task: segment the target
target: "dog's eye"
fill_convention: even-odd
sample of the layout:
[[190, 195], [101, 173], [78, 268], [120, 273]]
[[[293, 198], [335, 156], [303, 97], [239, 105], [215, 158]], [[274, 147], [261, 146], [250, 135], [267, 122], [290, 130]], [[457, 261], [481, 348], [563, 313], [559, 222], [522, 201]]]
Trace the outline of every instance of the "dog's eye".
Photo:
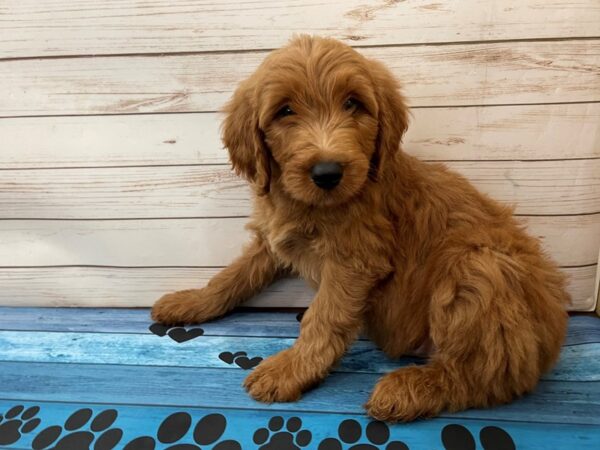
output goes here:
[[346, 110], [351, 111], [349, 110], [354, 110], [361, 106], [360, 102], [356, 99], [352, 97], [350, 97], [344, 102], [343, 107]]
[[295, 113], [291, 108], [289, 105], [285, 105], [281, 108], [280, 108], [276, 114], [277, 119], [278, 118], [282, 118], [287, 116], [294, 115]]

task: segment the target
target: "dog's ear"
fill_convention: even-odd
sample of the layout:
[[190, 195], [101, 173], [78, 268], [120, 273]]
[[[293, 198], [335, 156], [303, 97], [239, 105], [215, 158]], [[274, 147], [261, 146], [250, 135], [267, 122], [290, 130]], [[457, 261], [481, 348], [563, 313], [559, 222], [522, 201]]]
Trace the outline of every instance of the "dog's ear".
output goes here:
[[253, 183], [259, 195], [264, 195], [269, 192], [270, 180], [270, 158], [268, 150], [263, 138], [263, 132], [259, 129], [257, 103], [253, 80], [249, 79], [240, 84], [232, 98], [226, 105], [223, 110], [226, 115], [221, 128], [221, 134], [222, 140], [229, 153], [232, 165], [236, 173]]
[[403, 136], [408, 127], [409, 121], [409, 113], [403, 97], [400, 92], [400, 87], [393, 75], [383, 64], [377, 61], [369, 60], [371, 71], [375, 84], [376, 94], [376, 98], [378, 105], [378, 132], [374, 162], [376, 173], [380, 170], [384, 170], [387, 163], [400, 149], [400, 144]]

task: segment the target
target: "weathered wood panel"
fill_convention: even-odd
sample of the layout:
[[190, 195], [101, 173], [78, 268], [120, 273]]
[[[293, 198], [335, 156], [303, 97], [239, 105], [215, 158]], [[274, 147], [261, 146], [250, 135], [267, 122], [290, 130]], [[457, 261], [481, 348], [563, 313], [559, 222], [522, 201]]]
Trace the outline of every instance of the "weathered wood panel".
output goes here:
[[600, 250], [599, 252], [598, 261], [596, 274], [595, 281], [594, 285], [595, 284], [593, 297], [597, 307], [596, 311], [600, 317]]
[[[76, 267], [35, 267], [31, 268], [0, 268], [0, 278], [3, 287], [0, 304], [5, 305], [25, 306], [146, 307], [151, 306], [161, 295], [172, 291], [204, 286], [212, 276], [218, 272], [220, 268], [203, 267], [197, 268], [184, 267], [148, 268]], [[314, 292], [302, 279], [284, 279], [274, 283], [244, 305], [262, 307], [306, 307], [312, 300]], [[574, 285], [583, 293], [589, 283], [584, 274]]]
[[594, 295], [594, 288], [596, 277], [597, 265], [569, 268], [563, 268], [562, 270], [568, 277], [568, 289], [574, 303], [569, 308], [570, 310], [581, 311], [593, 311], [596, 303], [596, 299]]
[[[332, 373], [317, 389], [307, 392], [299, 402], [279, 403], [270, 406], [258, 403], [246, 395], [242, 383], [248, 372], [241, 370], [226, 370], [162, 367], [149, 367], [113, 366], [93, 364], [25, 363], [3, 362], [0, 377], [0, 397], [4, 400], [13, 399], [34, 398], [41, 401], [147, 405], [152, 406], [185, 405], [190, 407], [221, 408], [232, 408], [241, 410], [270, 409], [291, 412], [342, 412], [346, 414], [364, 414], [363, 405], [367, 400], [370, 392], [380, 376], [376, 374], [348, 373]], [[596, 399], [600, 382], [567, 382], [541, 381], [533, 393], [501, 408], [473, 409], [441, 417], [544, 422], [600, 425], [600, 405]], [[23, 374], [27, 374], [27, 383], [23, 382]]]
[[0, 234], [3, 240], [3, 250], [0, 254], [0, 266], [82, 265], [149, 266], [221, 266], [228, 264], [240, 251], [248, 236], [244, 231], [245, 218], [233, 219], [130, 220], [88, 221], [16, 221], [8, 220], [0, 221]]
[[[204, 266], [219, 267], [227, 264], [239, 253], [248, 236], [244, 229], [247, 218], [211, 219], [110, 220], [101, 221], [77, 220], [0, 220], [0, 230], [3, 250], [0, 254], [0, 266], [90, 265], [126, 266], [131, 267], [154, 266]], [[529, 216], [524, 218], [528, 224], [531, 234], [544, 237], [544, 246], [561, 266], [579, 266], [597, 263], [599, 214], [580, 216]]]
[[[53, 218], [58, 219], [155, 218], [244, 216], [250, 213], [250, 193], [246, 182], [234, 174], [228, 165], [201, 165], [193, 166], [49, 169], [0, 170], [0, 218]], [[521, 214], [538, 215], [600, 213], [600, 158], [589, 160], [543, 161], [453, 161], [446, 164], [469, 179], [476, 187], [501, 202], [516, 204], [516, 213]]]
[[[515, 212], [519, 214], [576, 214], [600, 212], [600, 159], [586, 160], [552, 161], [548, 160], [503, 162], [483, 161], [464, 162], [460, 161], [446, 163], [448, 167], [465, 176], [476, 187], [501, 202], [516, 204]], [[504, 168], [499, 172], [500, 165]]]
[[[220, 53], [123, 57], [72, 58], [13, 60], [0, 62], [0, 99], [0, 116], [11, 116], [161, 112], [216, 111], [227, 100], [237, 83], [255, 69], [267, 53], [259, 51], [243, 53]], [[365, 48], [360, 50], [367, 56], [383, 60], [404, 84], [405, 92], [413, 106], [432, 106], [600, 101], [600, 39], [567, 41], [513, 42], [488, 44]]]
[[547, 217], [541, 216], [528, 216], [519, 218], [528, 226], [529, 233], [541, 239], [546, 249], [565, 266], [577, 266], [593, 264], [599, 262], [594, 255], [600, 248], [600, 214], [590, 214], [592, 215]]
[[597, 267], [594, 284], [594, 287], [593, 300], [596, 306], [596, 311], [599, 316], [600, 316], [600, 249], [599, 251], [598, 262]]
[[[600, 433], [598, 418], [598, 320], [588, 316], [571, 317], [566, 341], [557, 367], [546, 375], [535, 391], [509, 405], [485, 409], [475, 409], [408, 424], [373, 425], [360, 408], [380, 373], [416, 360], [407, 358], [397, 361], [389, 361], [368, 342], [359, 342], [347, 353], [340, 367], [319, 386], [304, 395], [300, 402], [270, 405], [252, 401], [240, 384], [248, 373], [236, 364], [228, 365], [219, 358], [220, 352], [246, 350], [250, 356], [265, 356], [287, 346], [298, 333], [298, 324], [293, 313], [234, 313], [218, 321], [202, 324], [206, 334], [181, 344], [149, 333], [148, 310], [0, 308], [0, 330], [8, 326], [25, 332], [0, 332], [0, 358], [3, 362], [0, 374], [0, 410], [5, 418], [0, 431], [2, 447], [20, 450], [53, 446], [61, 438], [58, 447], [88, 448], [93, 440], [97, 447], [139, 448], [126, 443], [145, 435], [146, 448], [154, 447], [157, 441], [191, 449], [193, 440], [204, 448], [204, 442], [219, 440], [212, 448], [247, 449], [256, 448], [257, 432], [276, 416], [283, 422], [294, 416], [311, 444], [308, 448], [324, 447], [323, 439], [339, 441], [341, 424], [350, 418], [361, 431], [360, 445], [378, 447], [429, 450], [442, 447], [459, 449], [474, 448], [468, 441], [494, 442], [501, 449], [517, 448], [521, 450], [555, 448], [595, 449]], [[280, 449], [274, 436], [295, 437], [270, 433], [270, 445]], [[206, 420], [208, 414], [222, 418], [221, 424]], [[448, 433], [458, 437], [456, 446], [449, 444]], [[83, 333], [68, 332], [74, 328], [82, 328]]]
[[[239, 370], [239, 366], [227, 364], [218, 357], [231, 343], [231, 336], [211, 336], [203, 335], [193, 341], [193, 345], [182, 346], [168, 337], [161, 339], [151, 334], [86, 333], [58, 332], [50, 333], [30, 331], [0, 331], [0, 361], [48, 363], [101, 364], [140, 366], [162, 366], [208, 368], [231, 370]], [[348, 351], [335, 371], [340, 372], [373, 373], [384, 373], [415, 362], [414, 357], [395, 361], [390, 359], [370, 341], [361, 340], [355, 343]], [[576, 361], [575, 356], [580, 355], [591, 359], [600, 355], [600, 343], [574, 347], [562, 355], [565, 362], [572, 362], [572, 370], [564, 369], [547, 375], [544, 379], [552, 381], [600, 381], [600, 357], [597, 362], [599, 375], [595, 376], [592, 368], [588, 366], [585, 372], [581, 370], [585, 364], [583, 359]], [[265, 358], [289, 347], [294, 343], [296, 338], [243, 336], [244, 349], [250, 357], [258, 356]]]
[[[63, 267], [33, 267], [29, 268], [0, 268], [0, 281], [2, 286], [1, 305], [28, 306], [142, 307], [152, 306], [153, 302], [166, 292], [203, 286], [219, 269], [215, 268], [169, 267], [161, 268]], [[299, 279], [285, 279], [274, 283], [262, 293], [245, 303], [244, 306], [269, 307], [307, 307], [312, 300], [314, 291]], [[593, 309], [594, 301], [593, 295], [596, 265], [561, 269], [570, 277], [569, 290], [573, 298], [573, 304], [569, 309], [582, 311]]]
[[[102, 333], [149, 334], [150, 308], [96, 308], [10, 307], [0, 306], [0, 330], [60, 332], [62, 331]], [[245, 336], [292, 338], [298, 336], [299, 330], [298, 312], [294, 310], [278, 311], [268, 310], [242, 310], [238, 309], [216, 320], [204, 323], [200, 326], [204, 331], [204, 336], [228, 336], [247, 337]], [[570, 317], [564, 347], [577, 346], [588, 344], [600, 343], [600, 329], [597, 318], [592, 315], [576, 315]], [[364, 336], [359, 336], [359, 340], [366, 340]]]
[[[159, 339], [151, 334], [90, 333], [19, 331], [0, 331], [0, 361], [77, 364], [102, 364], [140, 366], [159, 366], [209, 368], [231, 370], [239, 370], [238, 366], [229, 364], [220, 359], [219, 355], [232, 344], [230, 336], [209, 336], [205, 334], [193, 340], [193, 345], [181, 345], [169, 338]], [[600, 381], [600, 343], [594, 343], [562, 348], [560, 361], [551, 371], [542, 375], [542, 381]], [[355, 342], [344, 355], [339, 365], [334, 368], [333, 372], [368, 373], [383, 374], [407, 365], [426, 362], [425, 360], [412, 357], [390, 359], [371, 341], [361, 340]], [[243, 336], [244, 349], [250, 357], [266, 358], [293, 345], [296, 338]]]
[[[0, 134], [3, 144], [0, 154], [0, 168], [96, 167], [103, 166], [192, 164], [227, 163], [228, 157], [220, 142], [219, 127], [221, 116], [215, 113], [193, 113], [189, 114], [167, 114], [99, 116], [33, 117], [0, 120]], [[426, 160], [524, 160], [585, 158], [600, 157], [600, 103], [580, 104], [493, 106], [486, 107], [413, 109], [410, 128], [404, 140], [404, 147], [407, 152]]]
[[[192, 113], [188, 114], [169, 114], [85, 116], [6, 118], [0, 120], [0, 134], [3, 144], [0, 154], [0, 167], [5, 168], [99, 167], [106, 166], [199, 164], [219, 164], [228, 162], [227, 150], [223, 150], [219, 135], [219, 127], [222, 117], [215, 113]], [[600, 104], [598, 104], [598, 118], [600, 121]]]
[[[257, 430], [264, 429], [274, 417], [280, 417], [287, 422], [292, 416], [301, 419], [301, 430], [310, 433], [311, 439], [305, 448], [316, 449], [325, 439], [340, 442], [338, 428], [349, 419], [364, 431], [373, 421], [363, 414], [304, 412], [298, 414], [293, 411], [282, 412], [259, 405], [254, 410], [241, 410], [222, 408], [196, 408], [188, 406], [149, 406], [80, 402], [47, 402], [36, 400], [0, 400], [0, 410], [8, 411], [20, 404], [26, 409], [40, 408], [36, 416], [44, 424], [34, 431], [24, 433], [17, 443], [8, 447], [12, 450], [30, 450], [35, 437], [40, 430], [49, 425], [57, 426], [64, 425], [75, 412], [91, 409], [96, 416], [105, 411], [112, 411], [117, 419], [111, 426], [111, 430], [117, 433], [116, 443], [120, 449], [143, 436], [155, 446], [157, 430], [172, 429], [172, 417], [189, 417], [190, 429], [199, 427], [198, 436], [216, 435], [214, 429], [221, 430], [203, 418], [216, 414], [224, 419], [223, 434], [218, 440], [216, 448], [231, 449], [258, 449], [254, 436]], [[520, 450], [561, 449], [596, 450], [595, 444], [600, 438], [598, 427], [593, 425], [545, 423], [522, 421], [515, 422], [488, 418], [482, 420], [449, 416], [445, 418], [437, 418], [410, 424], [390, 424], [379, 427], [375, 440], [385, 440], [390, 450], [394, 448], [416, 450], [428, 450], [441, 448], [441, 436], [445, 430], [457, 429], [468, 437], [477, 436], [481, 430], [488, 430], [488, 434], [497, 438], [499, 430]], [[191, 432], [176, 441], [182, 449], [196, 447]], [[383, 446], [373, 447], [363, 431], [360, 445], [383, 449]], [[139, 439], [132, 446], [139, 448]], [[197, 391], [197, 395], [205, 395], [203, 391]], [[453, 447], [462, 450], [468, 447]]]
[[0, 33], [0, 57], [23, 57], [59, 55], [186, 52], [276, 48], [282, 46], [293, 33], [308, 33], [334, 37], [356, 45], [378, 45], [512, 39], [599, 36], [600, 8], [596, 0], [525, 0], [518, 2], [482, 2], [475, 0], [402, 1], [356, 0], [314, 1], [284, 0], [197, 2], [174, 0], [167, 2], [141, 2], [133, 0], [114, 2], [106, 0], [77, 1], [4, 0]]
[[[259, 0], [255, 2], [155, 2], [65, 1], [8, 0], [0, 9], [0, 117], [42, 115], [61, 116], [0, 119], [0, 169], [74, 168], [67, 170], [0, 171], [0, 218], [115, 219], [242, 216], [248, 213], [248, 189], [223, 166], [198, 166], [227, 162], [218, 139], [218, 110], [238, 82], [254, 69], [269, 49], [282, 45], [295, 30], [334, 36], [359, 47], [368, 56], [384, 60], [403, 81], [416, 115], [406, 140], [406, 150], [424, 159], [459, 161], [450, 164], [475, 182], [480, 189], [503, 201], [519, 202], [518, 214], [573, 215], [560, 217], [529, 217], [532, 233], [544, 237], [546, 247], [564, 265], [573, 266], [571, 290], [579, 308], [589, 308], [594, 257], [600, 244], [600, 214], [600, 205], [600, 132], [600, 75], [599, 4], [595, 1], [527, 0], [518, 4], [409, 0], [401, 2], [351, 1], [317, 2]], [[241, 227], [245, 219], [160, 221], [0, 221], [1, 243], [7, 250], [0, 265], [82, 264], [131, 265], [224, 265], [237, 253], [246, 236]], [[12, 274], [24, 270], [48, 272], [45, 285], [25, 279], [10, 282], [13, 299], [26, 297], [30, 283], [49, 301], [73, 304], [93, 286], [99, 305], [103, 294], [136, 303], [142, 291], [153, 296], [195, 280], [200, 269], [206, 279], [215, 269], [184, 268], [185, 277], [171, 273], [161, 277], [155, 268], [46, 268], [4, 269]], [[255, 300], [259, 304], [304, 305], [312, 295], [297, 281], [291, 281]], [[123, 272], [138, 272], [139, 280], [129, 292]], [[75, 271], [64, 280], [51, 280], [52, 271]], [[203, 112], [191, 114], [135, 115], [140, 112]], [[114, 166], [140, 166], [181, 165], [177, 167], [120, 169]], [[550, 102], [589, 102], [585, 104], [525, 105]], [[79, 55], [106, 55], [111, 57], [53, 58]], [[295, 296], [289, 302], [282, 293]]]
[[[63, 307], [14, 307], [0, 306], [0, 330], [43, 331], [60, 331], [106, 333], [148, 334], [151, 321], [149, 308]], [[299, 330], [298, 312], [294, 310], [242, 310], [238, 309], [216, 320], [203, 323], [204, 336], [256, 336], [289, 338], [298, 336]], [[571, 316], [569, 331], [567, 337], [567, 344], [600, 343], [600, 330], [595, 331], [588, 316], [577, 316], [577, 320]]]
[[[0, 306], [0, 330], [59, 332], [63, 331], [78, 332], [105, 333], [149, 334], [150, 308], [110, 308], [100, 307], [96, 308], [46, 307], [42, 308], [32, 307], [12, 307]], [[216, 320], [204, 323], [200, 326], [204, 331], [204, 336], [228, 336], [247, 337], [245, 336], [292, 338], [298, 336], [299, 330], [298, 312], [294, 310], [242, 310], [238, 309]], [[564, 347], [577, 346], [588, 344], [600, 343], [600, 329], [596, 316], [586, 314], [570, 316]], [[359, 336], [358, 340], [365, 340], [365, 336]]]

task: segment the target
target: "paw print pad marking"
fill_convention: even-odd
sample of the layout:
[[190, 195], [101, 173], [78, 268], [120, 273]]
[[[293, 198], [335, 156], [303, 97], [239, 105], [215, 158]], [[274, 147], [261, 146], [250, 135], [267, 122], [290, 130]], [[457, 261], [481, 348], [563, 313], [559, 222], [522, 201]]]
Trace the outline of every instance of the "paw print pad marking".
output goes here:
[[338, 438], [328, 438], [322, 441], [319, 445], [318, 450], [378, 450], [382, 449], [389, 450], [409, 450], [408, 446], [404, 443], [400, 441], [390, 441], [390, 434], [388, 426], [384, 422], [374, 421], [370, 422], [366, 428], [366, 438], [369, 443], [358, 443], [361, 439], [363, 432], [361, 424], [357, 421], [352, 419], [342, 421], [338, 428]]
[[285, 424], [285, 430], [283, 429], [284, 425], [284, 419], [280, 416], [276, 416], [271, 418], [268, 424], [268, 428], [260, 428], [255, 432], [253, 437], [254, 443], [261, 446], [258, 450], [300, 450], [300, 448], [305, 447], [311, 442], [312, 436], [311, 432], [307, 430], [301, 430], [302, 426], [302, 422], [300, 418], [296, 417], [289, 418]]
[[[190, 431], [192, 424], [192, 418], [187, 412], [176, 412], [167, 417], [160, 425], [155, 439], [149, 436], [145, 436], [139, 437], [128, 443], [123, 450], [155, 450], [157, 445], [157, 439], [160, 444], [176, 444], [168, 447], [159, 446], [168, 450], [201, 450], [200, 445], [210, 445], [219, 440], [225, 431], [227, 423], [225, 417], [220, 414], [211, 414], [206, 416], [199, 420], [193, 431], [193, 440], [196, 444], [181, 442]], [[238, 442], [231, 440], [228, 440], [217, 443], [211, 450], [241, 450], [241, 446]]]
[[4, 416], [0, 415], [0, 445], [10, 445], [16, 443], [23, 435], [31, 432], [41, 423], [40, 419], [35, 417], [38, 413], [40, 408], [36, 406], [31, 407], [27, 409], [22, 405], [17, 405], [6, 412]]
[[90, 422], [94, 412], [89, 408], [85, 408], [76, 411], [67, 419], [63, 426], [51, 426], [41, 431], [32, 442], [32, 448], [35, 450], [42, 450], [51, 448], [54, 450], [69, 450], [73, 449], [84, 450], [89, 450], [95, 439], [94, 450], [111, 450], [115, 448], [123, 436], [123, 430], [116, 428], [109, 429], [117, 418], [118, 414], [116, 410], [112, 409], [103, 411], [96, 416], [91, 422], [88, 430], [83, 428]]
[[[476, 443], [474, 437], [468, 429], [461, 425], [455, 424], [450, 424], [443, 428], [441, 437], [443, 446], [447, 450], [476, 450]], [[483, 450], [516, 450], [515, 443], [507, 432], [499, 427], [492, 426], [488, 426], [481, 429], [479, 436]]]

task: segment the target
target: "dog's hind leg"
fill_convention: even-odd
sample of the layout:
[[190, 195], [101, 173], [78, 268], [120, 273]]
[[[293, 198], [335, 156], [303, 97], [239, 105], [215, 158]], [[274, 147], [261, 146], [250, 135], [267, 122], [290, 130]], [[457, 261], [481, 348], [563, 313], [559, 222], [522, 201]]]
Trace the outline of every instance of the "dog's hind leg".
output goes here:
[[204, 288], [179, 291], [165, 295], [154, 304], [152, 311], [152, 318], [159, 322], [168, 324], [187, 323], [200, 323], [222, 315], [229, 311], [243, 301], [258, 293], [278, 276], [281, 269], [270, 250], [267, 243], [257, 237], [234, 262], [214, 276]]
[[[467, 255], [439, 277], [430, 303], [430, 334], [436, 349], [428, 364], [400, 369], [386, 375], [378, 383], [365, 408], [376, 419], [394, 421], [409, 421], [417, 418], [434, 416], [445, 410], [454, 411], [475, 407], [484, 407], [507, 402], [533, 389], [543, 371], [549, 367], [558, 355], [566, 324], [566, 315], [558, 298], [552, 296], [559, 290], [546, 289], [541, 282], [534, 290], [546, 299], [529, 300], [521, 278], [531, 275], [521, 271], [518, 263], [503, 255], [486, 250]], [[539, 308], [543, 305], [548, 312], [536, 311], [532, 304]], [[553, 314], [552, 318], [539, 319], [546, 314]]]

